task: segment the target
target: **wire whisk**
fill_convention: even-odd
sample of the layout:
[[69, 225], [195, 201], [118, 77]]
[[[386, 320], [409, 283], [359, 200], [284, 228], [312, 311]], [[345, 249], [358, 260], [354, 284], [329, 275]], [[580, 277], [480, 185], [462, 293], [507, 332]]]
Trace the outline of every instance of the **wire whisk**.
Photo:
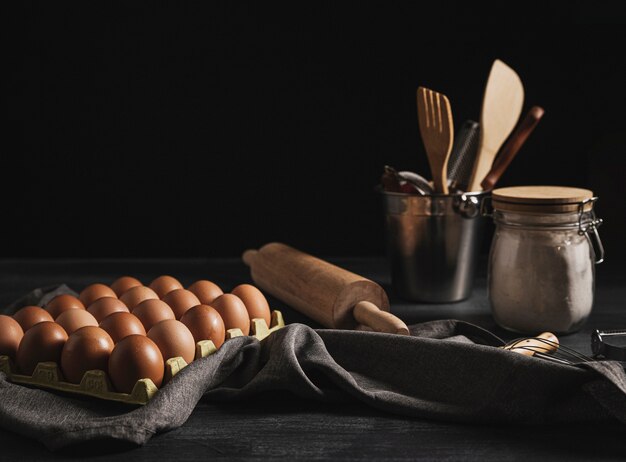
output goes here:
[[589, 356], [585, 355], [574, 349], [561, 345], [557, 337], [553, 333], [546, 332], [534, 337], [526, 337], [513, 340], [502, 347], [503, 348], [517, 353], [535, 357], [562, 364], [573, 365], [583, 362], [590, 362], [595, 360]]

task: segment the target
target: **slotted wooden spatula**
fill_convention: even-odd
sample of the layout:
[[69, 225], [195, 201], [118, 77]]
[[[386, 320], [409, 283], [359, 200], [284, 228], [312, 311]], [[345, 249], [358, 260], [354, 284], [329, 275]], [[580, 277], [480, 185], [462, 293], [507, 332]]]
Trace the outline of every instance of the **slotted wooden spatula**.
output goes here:
[[454, 130], [451, 107], [448, 99], [445, 95], [419, 86], [417, 93], [417, 104], [419, 128], [428, 158], [431, 170], [435, 192], [448, 194], [447, 175], [447, 166], [453, 143], [453, 134]]
[[481, 113], [479, 146], [472, 175], [468, 187], [469, 191], [481, 191], [481, 183], [491, 168], [498, 151], [517, 123], [521, 113], [524, 97], [524, 91], [522, 83], [516, 72], [500, 60], [495, 60], [492, 66], [485, 89]]

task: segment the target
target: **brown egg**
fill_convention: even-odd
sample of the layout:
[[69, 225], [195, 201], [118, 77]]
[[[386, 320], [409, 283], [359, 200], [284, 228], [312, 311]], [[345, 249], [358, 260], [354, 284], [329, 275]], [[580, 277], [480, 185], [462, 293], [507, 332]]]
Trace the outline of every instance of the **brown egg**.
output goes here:
[[23, 374], [32, 375], [36, 366], [40, 362], [50, 361], [59, 363], [63, 347], [68, 337], [64, 329], [58, 324], [54, 322], [45, 321], [35, 325], [25, 333], [20, 344], [16, 357], [16, 363], [19, 371]]
[[146, 331], [143, 325], [139, 319], [131, 313], [123, 312], [115, 312], [106, 317], [100, 322], [99, 327], [105, 330], [116, 344], [126, 337], [132, 335], [146, 335]]
[[151, 289], [147, 287], [143, 286], [137, 286], [130, 289], [123, 294], [120, 298], [131, 311], [140, 303], [145, 300], [150, 299], [159, 299], [158, 295]]
[[120, 297], [128, 290], [134, 287], [141, 286], [143, 285], [139, 280], [133, 277], [128, 276], [124, 276], [115, 280], [111, 285], [111, 289], [115, 292], [118, 297]]
[[161, 386], [164, 373], [164, 359], [157, 345], [146, 336], [136, 335], [130, 335], [116, 344], [110, 356], [108, 366], [109, 376], [114, 386], [118, 392], [131, 393], [137, 381], [146, 378], [150, 378], [158, 388]]
[[68, 335], [70, 335], [79, 329], [86, 326], [98, 326], [98, 323], [95, 317], [86, 310], [70, 310], [63, 313], [57, 317], [56, 322], [65, 330]]
[[49, 312], [40, 307], [36, 306], [25, 306], [16, 312], [13, 317], [20, 325], [25, 333], [26, 331], [36, 324], [40, 322], [47, 321], [54, 321], [54, 319]]
[[217, 311], [210, 306], [204, 305], [198, 305], [188, 310], [182, 317], [180, 321], [185, 324], [194, 337], [195, 343], [204, 340], [211, 340], [218, 349], [225, 342], [225, 328], [223, 320]]
[[135, 307], [133, 313], [142, 323], [146, 331], [148, 331], [156, 324], [164, 320], [171, 320], [176, 319], [173, 310], [164, 301], [156, 299], [148, 299], [150, 300], [145, 300]]
[[71, 383], [80, 383], [84, 373], [90, 370], [100, 370], [106, 373], [108, 370], [108, 361], [115, 344], [108, 333], [99, 327], [88, 326], [80, 329], [71, 334], [68, 339], [63, 348], [61, 356], [61, 369], [66, 380]]
[[159, 348], [165, 360], [176, 357], [181, 357], [189, 364], [194, 360], [195, 354], [195, 344], [194, 337], [186, 326], [178, 320], [164, 320], [152, 327], [149, 331], [147, 335]]
[[250, 319], [244, 303], [240, 298], [232, 294], [223, 294], [212, 302], [211, 306], [215, 308], [222, 318], [226, 330], [234, 328], [240, 328], [244, 335], [249, 335], [250, 329]]
[[190, 291], [183, 289], [177, 289], [168, 293], [163, 299], [171, 308], [174, 312], [176, 319], [180, 319], [188, 309], [201, 304], [198, 298]]
[[84, 304], [77, 298], [71, 295], [67, 294], [63, 294], [55, 297], [49, 302], [46, 304], [45, 308], [55, 320], [62, 312], [73, 309], [80, 309], [84, 310], [85, 308]]
[[271, 318], [269, 305], [267, 300], [261, 291], [253, 285], [247, 284], [241, 284], [233, 289], [231, 293], [239, 297], [243, 301], [248, 313], [250, 320], [257, 318], [264, 319], [269, 328]]
[[124, 302], [117, 298], [109, 297], [102, 297], [91, 304], [86, 310], [93, 315], [99, 323], [101, 321], [109, 315], [115, 312], [130, 312], [124, 303]]
[[117, 298], [117, 296], [113, 290], [109, 287], [103, 284], [97, 283], [88, 286], [81, 292], [79, 298], [85, 307], [89, 306], [95, 301], [100, 298], [105, 297], [112, 297]]
[[4, 355], [8, 356], [12, 359], [15, 360], [19, 345], [24, 335], [24, 331], [18, 322], [9, 316], [4, 315], [0, 315], [0, 355]]
[[214, 299], [223, 294], [222, 290], [219, 286], [212, 282], [207, 280], [198, 280], [189, 286], [188, 290], [195, 294], [203, 305], [209, 305]]
[[151, 282], [149, 286], [152, 289], [158, 294], [159, 298], [163, 299], [165, 295], [174, 290], [183, 288], [182, 284], [175, 278], [171, 276], [167, 275], [163, 275], [158, 277]]

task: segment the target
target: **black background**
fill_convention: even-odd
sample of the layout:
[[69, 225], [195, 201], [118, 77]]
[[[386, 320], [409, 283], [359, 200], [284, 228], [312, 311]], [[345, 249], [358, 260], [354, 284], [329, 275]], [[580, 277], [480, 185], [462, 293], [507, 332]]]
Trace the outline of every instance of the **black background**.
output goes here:
[[547, 184], [589, 187], [601, 198], [597, 209], [606, 222], [601, 230], [610, 258], [624, 255], [623, 236], [626, 231], [624, 197], [626, 77], [624, 70], [626, 37], [624, 25], [590, 25], [617, 19], [615, 4], [572, 2], [518, 3], [516, 13], [507, 10], [509, 1], [482, 7], [470, 2], [423, 7], [380, 4], [300, 3], [282, 5], [200, 2], [173, 9], [150, 4], [125, 4], [123, 9], [48, 2], [4, 13], [13, 27], [5, 33], [7, 49], [3, 95], [5, 113], [0, 190], [2, 208], [1, 255], [11, 257], [237, 256], [245, 249], [278, 239], [321, 255], [372, 255], [384, 253], [384, 228], [380, 197], [373, 191], [385, 164], [426, 174], [428, 168], [416, 121], [415, 90], [420, 84], [448, 94], [457, 126], [468, 117], [478, 120], [484, 84], [493, 60], [499, 57], [518, 72], [525, 86], [525, 111], [533, 104], [543, 105], [547, 114], [498, 185]]

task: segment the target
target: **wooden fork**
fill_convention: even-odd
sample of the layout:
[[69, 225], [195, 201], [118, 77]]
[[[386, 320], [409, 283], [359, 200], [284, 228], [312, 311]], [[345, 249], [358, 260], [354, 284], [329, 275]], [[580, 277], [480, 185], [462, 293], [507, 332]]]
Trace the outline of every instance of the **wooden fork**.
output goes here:
[[417, 107], [420, 132], [426, 150], [433, 179], [435, 192], [448, 194], [447, 175], [447, 166], [453, 143], [453, 124], [452, 113], [449, 101], [445, 95], [420, 86], [417, 91]]

